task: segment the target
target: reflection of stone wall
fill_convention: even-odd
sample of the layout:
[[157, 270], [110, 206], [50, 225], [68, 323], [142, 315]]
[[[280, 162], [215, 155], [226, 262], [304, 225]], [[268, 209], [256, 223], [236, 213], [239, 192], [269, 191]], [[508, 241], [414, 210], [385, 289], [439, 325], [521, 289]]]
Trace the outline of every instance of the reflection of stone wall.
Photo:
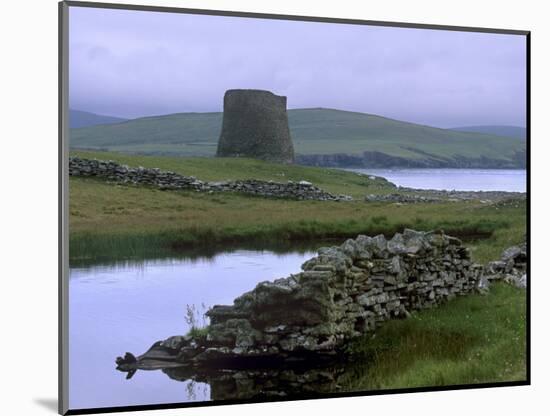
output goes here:
[[240, 370], [236, 369], [198, 372], [194, 369], [184, 368], [169, 368], [163, 369], [164, 373], [173, 380], [182, 381], [190, 380], [200, 383], [207, 383], [210, 387], [210, 400], [247, 400], [251, 399], [260, 400], [278, 398], [317, 397], [321, 394], [338, 393], [343, 388], [338, 382], [340, 378], [345, 372], [346, 366], [342, 363], [333, 363], [323, 366], [299, 367], [287, 366], [281, 366], [273, 368], [249, 368]]
[[211, 323], [207, 340], [212, 347], [205, 354], [214, 357], [226, 354], [240, 356], [263, 354], [291, 354], [297, 352], [334, 352], [348, 339], [375, 330], [382, 322], [392, 318], [406, 317], [413, 310], [434, 307], [450, 298], [468, 293], [476, 288], [482, 267], [471, 263], [468, 250], [458, 239], [438, 233], [426, 233], [407, 230], [387, 241], [382, 234], [373, 238], [364, 236], [348, 240], [340, 246], [319, 249], [319, 255], [302, 265], [303, 272], [272, 282], [259, 283], [253, 290], [237, 298], [232, 306], [215, 306], [208, 313]]
[[294, 159], [294, 151], [289, 129], [286, 105], [286, 97], [275, 95], [268, 91], [235, 89], [226, 91], [224, 98], [224, 108], [222, 129], [217, 150], [217, 156], [234, 157], [248, 157], [284, 163], [292, 163]]
[[192, 190], [200, 192], [237, 192], [266, 197], [283, 198], [306, 200], [340, 201], [353, 199], [345, 195], [335, 196], [321, 189], [306, 181], [279, 183], [270, 181], [246, 180], [215, 182], [207, 182], [201, 181], [192, 176], [186, 176], [175, 173], [154, 168], [130, 168], [112, 161], [92, 160], [73, 157], [69, 159], [69, 176], [90, 176], [104, 178], [110, 181], [139, 185], [146, 185], [153, 186], [166, 190]]

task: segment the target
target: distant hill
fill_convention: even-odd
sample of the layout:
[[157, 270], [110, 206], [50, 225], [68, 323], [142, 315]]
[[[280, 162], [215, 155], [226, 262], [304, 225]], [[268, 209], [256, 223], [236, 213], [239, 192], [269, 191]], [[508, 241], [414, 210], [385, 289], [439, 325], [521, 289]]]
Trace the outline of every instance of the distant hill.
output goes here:
[[[289, 122], [298, 163], [325, 166], [412, 167], [525, 167], [525, 142], [512, 138], [442, 129], [409, 123], [369, 114], [321, 108], [288, 110]], [[134, 119], [123, 123], [71, 129], [70, 144], [72, 148], [115, 151], [129, 153], [183, 156], [214, 156], [221, 128], [222, 113], [183, 113]]]
[[109, 124], [118, 123], [126, 121], [126, 119], [115, 117], [96, 114], [94, 113], [77, 110], [69, 109], [69, 124], [70, 128], [79, 128], [91, 126]]
[[467, 126], [454, 128], [450, 129], [455, 131], [472, 132], [506, 137], [511, 137], [525, 139], [526, 137], [526, 128], [517, 126], [497, 125], [483, 125], [479, 126]]

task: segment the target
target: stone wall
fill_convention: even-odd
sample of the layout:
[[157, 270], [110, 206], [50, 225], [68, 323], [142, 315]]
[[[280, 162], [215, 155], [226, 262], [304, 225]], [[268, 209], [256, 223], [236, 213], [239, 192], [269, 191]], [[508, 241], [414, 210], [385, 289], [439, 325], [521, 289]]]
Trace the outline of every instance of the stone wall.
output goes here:
[[527, 244], [524, 243], [518, 246], [513, 246], [506, 249], [502, 252], [500, 260], [489, 262], [485, 268], [483, 280], [481, 283], [483, 287], [488, 287], [490, 281], [496, 281], [501, 280], [516, 287], [524, 289], [527, 287], [527, 265], [528, 261], [527, 250]]
[[461, 191], [431, 190], [397, 187], [398, 192], [386, 194], [369, 194], [365, 196], [365, 202], [410, 203], [433, 203], [450, 202], [473, 201], [479, 201], [483, 203], [503, 201], [520, 201], [526, 199], [526, 193], [522, 192], [492, 191]]
[[468, 250], [458, 239], [437, 233], [426, 233], [406, 230], [387, 241], [382, 234], [373, 238], [364, 236], [348, 240], [340, 246], [319, 249], [319, 255], [303, 264], [303, 272], [272, 282], [260, 283], [255, 289], [237, 298], [232, 306], [215, 306], [207, 314], [211, 320], [209, 340], [243, 352], [259, 349], [273, 349], [279, 352], [291, 352], [298, 349], [314, 351], [332, 351], [347, 339], [372, 331], [385, 320], [397, 317], [405, 317], [410, 311], [432, 307], [458, 295], [470, 292], [476, 288], [482, 267], [471, 263]]
[[119, 368], [149, 368], [150, 360], [161, 354], [187, 366], [216, 365], [220, 360], [227, 365], [228, 360], [256, 359], [271, 357], [281, 360], [292, 357], [335, 355], [341, 350], [347, 340], [373, 331], [386, 320], [407, 317], [412, 311], [436, 306], [456, 296], [469, 293], [477, 289], [483, 267], [471, 262], [469, 252], [458, 239], [440, 233], [407, 230], [388, 241], [382, 234], [375, 237], [360, 236], [347, 240], [343, 245], [319, 249], [318, 255], [302, 265], [302, 272], [270, 282], [259, 283], [254, 289], [235, 299], [233, 305], [216, 305], [207, 312], [210, 322], [206, 338], [176, 336], [156, 344], [146, 353], [137, 359], [130, 357], [118, 358]]
[[268, 91], [235, 89], [226, 91], [224, 98], [224, 107], [222, 128], [217, 151], [217, 156], [224, 157], [249, 157], [283, 163], [292, 163], [294, 159], [294, 151], [289, 129], [286, 105], [286, 97], [275, 95]]
[[112, 161], [95, 160], [72, 157], [69, 160], [69, 176], [78, 176], [99, 177], [110, 181], [129, 184], [154, 186], [164, 190], [192, 190], [200, 192], [237, 192], [265, 197], [284, 198], [304, 200], [340, 201], [353, 199], [345, 195], [335, 196], [321, 189], [306, 181], [279, 183], [270, 181], [250, 180], [227, 181], [221, 182], [209, 182], [201, 181], [192, 176], [186, 176], [175, 173], [154, 168], [130, 168]]

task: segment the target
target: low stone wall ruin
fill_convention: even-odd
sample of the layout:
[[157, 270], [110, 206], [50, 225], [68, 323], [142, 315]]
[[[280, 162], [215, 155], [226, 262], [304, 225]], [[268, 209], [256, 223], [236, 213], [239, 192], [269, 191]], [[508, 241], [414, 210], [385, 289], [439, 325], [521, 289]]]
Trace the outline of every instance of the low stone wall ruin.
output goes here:
[[259, 283], [254, 289], [235, 299], [233, 305], [216, 305], [206, 313], [211, 321], [206, 337], [178, 336], [157, 343], [146, 353], [136, 359], [131, 354], [117, 359], [118, 368], [124, 371], [139, 368], [158, 368], [170, 361], [186, 366], [197, 367], [235, 360], [271, 358], [282, 360], [290, 357], [335, 355], [349, 339], [372, 332], [386, 320], [408, 316], [411, 311], [434, 307], [456, 296], [467, 294], [477, 289], [483, 267], [471, 262], [469, 251], [458, 239], [440, 233], [407, 230], [388, 241], [382, 234], [372, 238], [361, 235], [338, 246], [319, 249], [318, 255], [302, 265], [302, 272], [270, 282]]
[[502, 252], [500, 260], [489, 262], [485, 268], [483, 279], [480, 283], [481, 287], [488, 287], [490, 281], [497, 281], [501, 280], [516, 287], [524, 289], [527, 287], [527, 264], [528, 260], [527, 251], [527, 244], [524, 243], [518, 246], [513, 246], [506, 249]]
[[341, 201], [352, 200], [350, 196], [342, 195], [336, 196], [324, 191], [307, 181], [280, 183], [270, 181], [250, 180], [225, 181], [221, 182], [209, 182], [201, 181], [192, 176], [186, 176], [168, 171], [163, 171], [157, 168], [131, 168], [113, 161], [107, 161], [70, 157], [69, 162], [69, 176], [101, 177], [114, 182], [138, 185], [145, 185], [157, 187], [164, 190], [192, 190], [200, 192], [237, 192], [265, 197], [294, 199], [302, 200]]
[[479, 201], [483, 203], [507, 201], [517, 201], [526, 200], [526, 193], [518, 192], [496, 191], [456, 191], [416, 189], [412, 188], [398, 187], [397, 192], [386, 194], [367, 194], [364, 199], [367, 202], [399, 203], [432, 203], [451, 202], [474, 201]]

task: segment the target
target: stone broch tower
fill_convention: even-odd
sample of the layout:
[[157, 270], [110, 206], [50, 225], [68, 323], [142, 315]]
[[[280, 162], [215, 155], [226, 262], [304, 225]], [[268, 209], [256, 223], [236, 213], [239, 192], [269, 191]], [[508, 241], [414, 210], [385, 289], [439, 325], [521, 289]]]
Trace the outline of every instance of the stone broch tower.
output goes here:
[[222, 129], [217, 151], [217, 157], [248, 157], [283, 163], [292, 163], [294, 159], [294, 151], [289, 129], [286, 107], [286, 97], [275, 95], [268, 91], [256, 90], [235, 89], [226, 91], [224, 98], [224, 108]]

